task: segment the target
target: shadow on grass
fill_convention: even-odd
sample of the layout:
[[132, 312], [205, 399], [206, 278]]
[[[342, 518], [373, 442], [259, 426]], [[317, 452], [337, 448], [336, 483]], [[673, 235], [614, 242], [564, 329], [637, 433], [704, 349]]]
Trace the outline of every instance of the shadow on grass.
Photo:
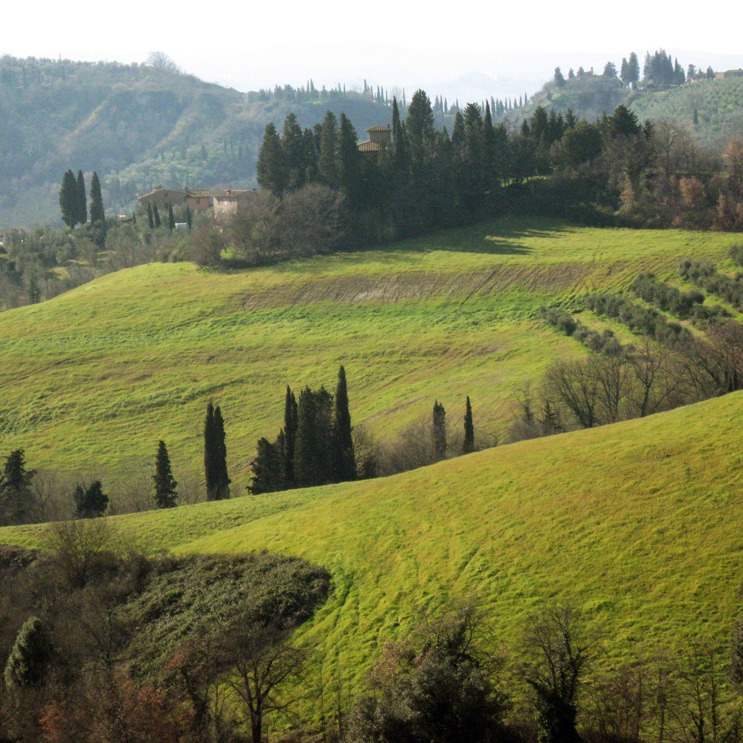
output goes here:
[[[497, 255], [528, 255], [533, 252], [533, 248], [523, 244], [523, 239], [533, 240], [537, 238], [552, 238], [561, 233], [567, 232], [570, 228], [560, 221], [540, 218], [527, 218], [506, 217], [490, 222], [450, 229], [393, 244], [395, 249], [417, 252], [444, 251], [488, 254]], [[379, 250], [389, 250], [390, 246], [379, 246]]]

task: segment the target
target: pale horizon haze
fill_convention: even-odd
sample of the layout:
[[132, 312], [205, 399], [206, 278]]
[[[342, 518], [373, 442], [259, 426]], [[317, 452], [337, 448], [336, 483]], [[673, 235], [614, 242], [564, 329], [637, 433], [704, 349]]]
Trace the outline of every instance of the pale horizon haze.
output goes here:
[[618, 10], [581, 0], [568, 6], [540, 1], [528, 3], [486, 4], [465, 0], [440, 9], [426, 2], [355, 5], [351, 8], [337, 0], [253, 4], [231, 0], [210, 4], [174, 5], [133, 0], [107, 12], [101, 2], [78, 0], [62, 3], [43, 0], [35, 4], [14, 4], [6, 13], [0, 55], [95, 61], [144, 62], [153, 51], [164, 52], [184, 71], [205, 80], [245, 91], [285, 84], [299, 86], [312, 79], [316, 86], [360, 88], [364, 80], [391, 90], [424, 88], [462, 97], [532, 94], [552, 76], [555, 66], [602, 70], [608, 60], [617, 65], [634, 50], [642, 61], [646, 52], [664, 48], [685, 67], [690, 64], [718, 69], [743, 66], [743, 46], [739, 39], [743, 9], [731, 3], [726, 23], [719, 22], [726, 3], [716, 5], [716, 12], [684, 12], [638, 2], [624, 3]]

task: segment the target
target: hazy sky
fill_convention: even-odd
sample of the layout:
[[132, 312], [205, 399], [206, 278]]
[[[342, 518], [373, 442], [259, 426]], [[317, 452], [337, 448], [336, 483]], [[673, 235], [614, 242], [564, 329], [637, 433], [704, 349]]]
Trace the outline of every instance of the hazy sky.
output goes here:
[[[654, 2], [592, 3], [582, 0], [568, 4], [541, 0], [506, 2], [462, 0], [441, 6], [428, 2], [372, 2], [352, 6], [339, 0], [238, 2], [234, 0], [181, 4], [135, 0], [114, 5], [96, 0], [44, 0], [12, 4], [7, 10], [0, 42], [0, 53], [24, 56], [131, 62], [143, 62], [152, 51], [164, 51], [184, 70], [207, 80], [247, 90], [282, 83], [301, 84], [311, 77], [317, 85], [352, 84], [364, 78], [388, 88], [444, 82], [475, 71], [500, 81], [516, 77], [545, 82], [556, 65], [590, 67], [637, 52], [642, 62], [645, 52], [663, 48], [679, 57], [681, 64], [717, 65], [715, 54], [734, 55], [730, 61], [743, 65], [743, 44], [739, 41], [743, 6], [730, 0], [715, 4], [716, 12], [669, 10]], [[727, 6], [726, 21], [721, 23], [721, 15]]]

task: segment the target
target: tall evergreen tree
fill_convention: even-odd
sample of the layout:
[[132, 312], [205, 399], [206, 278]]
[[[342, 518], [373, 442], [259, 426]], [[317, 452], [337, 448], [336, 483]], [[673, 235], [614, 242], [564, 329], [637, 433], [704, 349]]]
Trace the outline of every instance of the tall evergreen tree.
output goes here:
[[287, 385], [285, 398], [284, 421], [284, 450], [283, 454], [284, 458], [283, 466], [284, 478], [287, 487], [291, 488], [295, 483], [294, 466], [295, 448], [297, 431], [298, 411], [297, 401], [290, 387]]
[[270, 123], [266, 126], [257, 164], [257, 179], [260, 186], [278, 196], [283, 194], [287, 186], [287, 174], [283, 147], [279, 136], [273, 123]]
[[148, 226], [151, 230], [155, 228], [154, 219], [154, 215], [152, 205], [150, 202], [147, 202], [147, 212]]
[[159, 228], [161, 225], [161, 220], [158, 207], [156, 203], [153, 203], [152, 207], [154, 226], [155, 228]]
[[214, 406], [211, 400], [208, 404], [204, 429], [204, 454], [207, 500], [217, 500], [229, 498], [229, 488], [230, 480], [227, 472], [224, 422], [219, 406]]
[[339, 185], [346, 195], [349, 206], [353, 209], [358, 209], [361, 205], [363, 193], [363, 184], [361, 178], [361, 154], [358, 149], [356, 132], [351, 121], [341, 112], [340, 119], [339, 142], [339, 162], [338, 175]]
[[350, 414], [346, 376], [344, 366], [340, 365], [335, 397], [334, 424], [335, 448], [335, 477], [335, 481], [342, 482], [356, 479], [357, 475]]
[[320, 148], [318, 166], [320, 182], [332, 188], [339, 188], [339, 149], [338, 122], [334, 113], [328, 110], [321, 125], [320, 140]]
[[639, 82], [640, 76], [640, 67], [638, 58], [636, 52], [631, 52], [628, 63], [628, 78], [627, 82], [635, 85]]
[[412, 96], [406, 119], [405, 126], [412, 164], [416, 168], [421, 168], [426, 160], [432, 155], [431, 151], [435, 137], [434, 118], [430, 100], [424, 90], [419, 90]]
[[175, 220], [173, 208], [171, 204], [168, 204], [168, 227], [171, 232], [175, 229]]
[[23, 624], [18, 633], [4, 670], [4, 678], [6, 686], [11, 689], [27, 689], [39, 686], [43, 682], [50, 665], [53, 652], [53, 645], [46, 626], [40, 618], [32, 616]]
[[447, 447], [446, 424], [446, 416], [444, 406], [436, 400], [433, 407], [432, 432], [432, 438], [434, 457], [436, 461], [443, 460], [446, 456]]
[[105, 219], [103, 203], [100, 182], [96, 171], [94, 171], [92, 176], [90, 190], [90, 220], [92, 224], [103, 224]]
[[81, 224], [85, 224], [88, 221], [86, 187], [82, 170], [78, 170], [76, 181], [77, 200], [76, 221]]
[[475, 448], [474, 430], [473, 417], [470, 399], [467, 395], [466, 402], [466, 407], [464, 419], [464, 430], [463, 451], [464, 455], [473, 452]]
[[77, 184], [74, 173], [70, 169], [64, 174], [59, 194], [59, 200], [62, 218], [64, 222], [69, 228], [73, 228], [78, 222], [78, 197]]
[[299, 189], [304, 185], [307, 173], [304, 149], [303, 132], [297, 121], [295, 113], [289, 113], [285, 119], [281, 141], [284, 157], [286, 172], [287, 190], [294, 190]]
[[103, 516], [107, 508], [109, 500], [108, 496], [102, 491], [102, 485], [100, 480], [95, 480], [88, 486], [81, 484], [77, 486], [73, 495], [75, 506], [75, 513], [78, 518], [95, 518]]
[[253, 478], [249, 489], [253, 495], [280, 491], [286, 487], [284, 481], [282, 469], [283, 465], [280, 441], [273, 443], [264, 438], [260, 438], [257, 444], [257, 453], [252, 465]]
[[11, 452], [6, 459], [0, 477], [0, 524], [17, 524], [28, 520], [32, 506], [32, 493], [30, 487], [35, 471], [26, 469], [24, 449], [18, 449]]
[[332, 419], [332, 396], [322, 387], [316, 392], [307, 387], [300, 393], [298, 404], [298, 416], [294, 463], [295, 484], [299, 487], [315, 486], [333, 482], [333, 461], [334, 441]]
[[155, 472], [153, 476], [153, 480], [155, 488], [155, 503], [158, 508], [171, 508], [177, 506], [177, 483], [173, 477], [170, 459], [166, 445], [163, 440], [159, 441], [156, 457]]
[[226, 436], [222, 414], [219, 405], [214, 408], [214, 428], [216, 459], [216, 471], [217, 499], [226, 499], [230, 497], [230, 493], [229, 486], [231, 481], [228, 475], [227, 462]]

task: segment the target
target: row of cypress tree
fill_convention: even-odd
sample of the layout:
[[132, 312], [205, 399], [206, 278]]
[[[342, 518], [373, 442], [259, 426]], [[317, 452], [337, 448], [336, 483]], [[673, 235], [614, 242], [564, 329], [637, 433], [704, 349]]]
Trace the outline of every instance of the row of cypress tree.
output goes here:
[[253, 480], [249, 490], [254, 494], [354, 480], [358, 478], [356, 458], [354, 448], [345, 369], [340, 365], [335, 395], [330, 394], [324, 387], [314, 391], [308, 387], [301, 391], [298, 400], [288, 385], [285, 396], [284, 425], [274, 442], [262, 437], [258, 442], [256, 456], [253, 463]]
[[63, 222], [71, 229], [78, 224], [86, 224], [89, 218], [91, 224], [103, 225], [105, 218], [101, 188], [97, 172], [92, 175], [90, 190], [90, 211], [88, 215], [88, 205], [84, 175], [79, 169], [76, 177], [71, 169], [64, 173], [59, 194], [59, 200]]

